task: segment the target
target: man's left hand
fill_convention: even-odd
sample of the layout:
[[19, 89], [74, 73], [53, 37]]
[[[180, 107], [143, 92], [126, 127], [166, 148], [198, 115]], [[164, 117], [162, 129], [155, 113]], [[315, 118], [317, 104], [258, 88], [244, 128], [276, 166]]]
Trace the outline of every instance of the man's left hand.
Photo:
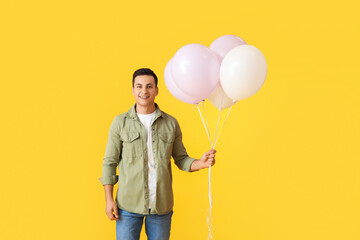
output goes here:
[[204, 168], [208, 168], [209, 166], [213, 166], [215, 163], [215, 156], [216, 150], [214, 149], [210, 149], [210, 150], [204, 153], [201, 158], [193, 162], [193, 163], [191, 166], [191, 171], [196, 171]]

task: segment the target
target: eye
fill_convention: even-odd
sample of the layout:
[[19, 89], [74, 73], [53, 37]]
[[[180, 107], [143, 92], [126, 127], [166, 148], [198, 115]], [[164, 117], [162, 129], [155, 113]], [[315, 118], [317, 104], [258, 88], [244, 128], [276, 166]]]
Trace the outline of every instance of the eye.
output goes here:
[[150, 85], [146, 87], [151, 88], [153, 87]]

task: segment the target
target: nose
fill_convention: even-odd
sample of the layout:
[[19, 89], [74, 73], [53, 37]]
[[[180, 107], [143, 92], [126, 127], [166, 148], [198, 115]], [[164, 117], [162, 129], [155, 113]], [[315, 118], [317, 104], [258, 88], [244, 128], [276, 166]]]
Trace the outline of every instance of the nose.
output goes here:
[[147, 93], [148, 91], [149, 90], [145, 87], [143, 88], [142, 89], [142, 93]]

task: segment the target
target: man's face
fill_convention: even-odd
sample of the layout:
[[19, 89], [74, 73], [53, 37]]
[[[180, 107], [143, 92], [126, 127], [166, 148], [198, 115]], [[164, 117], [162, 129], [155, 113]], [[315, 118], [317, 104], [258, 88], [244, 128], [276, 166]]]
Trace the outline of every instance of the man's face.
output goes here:
[[158, 94], [158, 89], [155, 85], [155, 80], [153, 76], [149, 75], [140, 75], [134, 78], [134, 85], [132, 89], [132, 92], [135, 98], [137, 104], [142, 106], [145, 107], [152, 106], [154, 103], [155, 98]]

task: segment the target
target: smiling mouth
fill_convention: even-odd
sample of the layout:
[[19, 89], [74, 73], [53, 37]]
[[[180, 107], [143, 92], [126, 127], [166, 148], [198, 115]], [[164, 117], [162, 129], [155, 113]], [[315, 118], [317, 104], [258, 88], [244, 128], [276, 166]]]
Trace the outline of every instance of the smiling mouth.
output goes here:
[[141, 99], [147, 99], [151, 96], [140, 96]]

